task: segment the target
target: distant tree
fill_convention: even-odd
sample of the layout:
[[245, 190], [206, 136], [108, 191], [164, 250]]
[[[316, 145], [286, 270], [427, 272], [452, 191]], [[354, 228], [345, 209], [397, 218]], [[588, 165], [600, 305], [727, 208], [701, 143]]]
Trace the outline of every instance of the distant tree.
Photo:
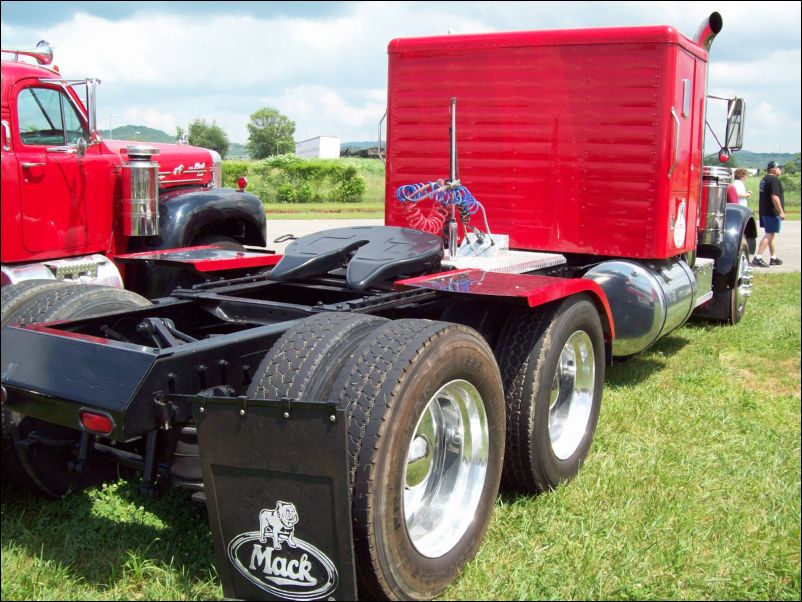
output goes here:
[[217, 151], [224, 159], [229, 149], [229, 141], [225, 131], [214, 122], [209, 123], [202, 119], [198, 118], [190, 123], [188, 127], [188, 142], [192, 145], [210, 149]]
[[295, 147], [294, 143], [295, 123], [276, 109], [269, 107], [265, 107], [253, 113], [250, 117], [250, 122], [247, 126], [249, 133], [247, 148], [250, 155], [257, 160], [274, 155], [293, 152]]
[[184, 135], [185, 131], [182, 127], [178, 126], [176, 128], [176, 140], [180, 141]]
[[795, 174], [800, 172], [800, 153], [796, 153], [793, 158], [785, 163], [782, 168], [784, 173], [789, 174]]

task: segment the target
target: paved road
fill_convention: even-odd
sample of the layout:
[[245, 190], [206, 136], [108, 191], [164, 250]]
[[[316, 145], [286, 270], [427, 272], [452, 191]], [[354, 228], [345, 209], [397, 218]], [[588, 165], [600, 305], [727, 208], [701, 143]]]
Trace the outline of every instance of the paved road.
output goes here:
[[273, 249], [278, 253], [282, 253], [284, 249], [289, 243], [273, 243], [272, 241], [284, 234], [292, 234], [297, 237], [328, 229], [358, 226], [375, 226], [384, 224], [384, 219], [331, 219], [309, 220], [271, 220], [268, 215], [268, 226], [267, 230], [268, 248]]
[[[269, 248], [281, 253], [288, 243], [279, 244], [271, 243], [274, 239], [284, 234], [290, 233], [298, 237], [325, 229], [355, 226], [370, 226], [383, 224], [383, 219], [324, 219], [320, 220], [269, 220], [268, 229]], [[776, 238], [778, 255], [785, 263], [781, 266], [773, 266], [769, 268], [754, 268], [759, 272], [771, 273], [801, 271], [802, 257], [802, 221], [787, 221], [782, 224], [782, 231]], [[762, 229], [759, 234], [758, 243], [763, 234]]]
[[[763, 273], [792, 272], [797, 272], [801, 271], [802, 263], [802, 222], [798, 221], [783, 221], [781, 228], [781, 232], [775, 236], [775, 240], [777, 247], [777, 254], [784, 262], [782, 266], [772, 266], [769, 268], [754, 268], [756, 272]], [[761, 229], [758, 239], [758, 243], [763, 236], [763, 232]], [[768, 259], [768, 250], [764, 254], [764, 258]]]

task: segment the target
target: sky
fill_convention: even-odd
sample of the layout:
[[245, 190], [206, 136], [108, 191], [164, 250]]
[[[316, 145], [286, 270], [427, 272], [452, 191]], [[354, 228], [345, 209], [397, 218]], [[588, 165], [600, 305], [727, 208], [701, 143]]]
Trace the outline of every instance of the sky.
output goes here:
[[[711, 46], [708, 94], [724, 97], [741, 96], [747, 101], [745, 149], [755, 152], [796, 152], [800, 151], [801, 44], [800, 40], [801, 2], [202, 2], [39, 2], [1, 1], [0, 18], [2, 48], [33, 48], [41, 38], [50, 42], [61, 74], [73, 78], [96, 77], [102, 80], [98, 93], [99, 126], [146, 125], [171, 134], [197, 117], [218, 123], [233, 142], [246, 143], [249, 115], [265, 106], [275, 107], [296, 123], [296, 141], [321, 135], [341, 137], [342, 141], [376, 140], [378, 123], [386, 109], [387, 45], [393, 38], [452, 34], [616, 26], [671, 25], [690, 38], [713, 10], [721, 13], [725, 25]], [[721, 139], [724, 103], [712, 103], [708, 118]]]

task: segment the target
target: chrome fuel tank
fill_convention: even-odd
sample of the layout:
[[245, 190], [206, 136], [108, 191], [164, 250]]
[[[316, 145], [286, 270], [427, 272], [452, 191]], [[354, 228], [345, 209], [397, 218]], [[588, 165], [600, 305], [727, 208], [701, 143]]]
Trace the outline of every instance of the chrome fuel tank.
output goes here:
[[718, 246], [722, 241], [725, 210], [727, 199], [727, 190], [732, 178], [730, 168], [714, 166], [702, 166], [702, 187], [698, 231], [699, 244]]
[[645, 264], [622, 260], [613, 260], [598, 264], [584, 275], [599, 284], [606, 294], [613, 316], [615, 328], [615, 338], [612, 349], [614, 356], [628, 356], [642, 351], [659, 339], [684, 323], [690, 316], [695, 306], [696, 280], [690, 267], [683, 261], [665, 262]]

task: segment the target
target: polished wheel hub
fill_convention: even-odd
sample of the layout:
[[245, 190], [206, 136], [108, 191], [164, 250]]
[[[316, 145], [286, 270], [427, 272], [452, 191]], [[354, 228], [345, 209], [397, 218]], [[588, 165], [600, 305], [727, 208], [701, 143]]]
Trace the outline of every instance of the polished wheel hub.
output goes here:
[[569, 338], [562, 350], [554, 376], [551, 389], [549, 413], [549, 431], [552, 449], [556, 457], [562, 460], [570, 458], [576, 451], [585, 435], [591, 413], [595, 379], [595, 360], [592, 341], [585, 331], [576, 331]]
[[406, 526], [410, 539], [419, 553], [430, 558], [437, 558], [452, 550], [471, 525], [485, 483], [489, 449], [489, 435], [484, 403], [477, 389], [466, 380], [454, 380], [445, 385], [430, 399], [419, 420], [408, 446], [405, 474], [404, 513]]
[[753, 270], [749, 262], [747, 254], [742, 253], [739, 258], [736, 286], [736, 308], [738, 313], [742, 312], [745, 304], [748, 297], [752, 295]]

